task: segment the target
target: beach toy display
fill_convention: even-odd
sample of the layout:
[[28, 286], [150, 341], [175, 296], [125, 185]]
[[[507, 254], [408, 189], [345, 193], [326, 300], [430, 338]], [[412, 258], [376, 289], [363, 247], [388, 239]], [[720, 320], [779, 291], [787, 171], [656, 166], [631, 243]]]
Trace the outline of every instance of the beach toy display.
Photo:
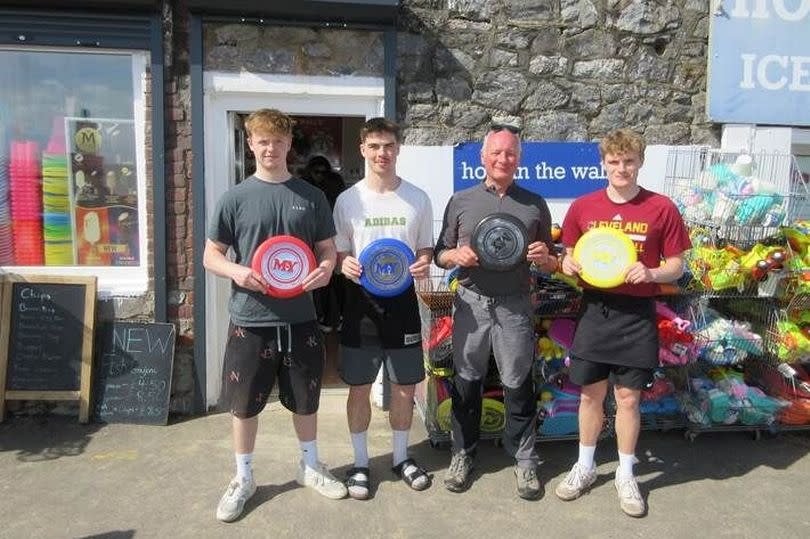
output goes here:
[[9, 201], [10, 189], [10, 185], [9, 166], [10, 162], [9, 157], [6, 152], [6, 147], [0, 138], [0, 266], [14, 265], [14, 252], [12, 236], [12, 221]]
[[[503, 392], [500, 388], [484, 391], [482, 398], [482, 410], [480, 428], [482, 434], [499, 434], [505, 426], [506, 416], [505, 407], [503, 401]], [[437, 379], [436, 388], [436, 399], [437, 403], [436, 414], [437, 426], [443, 431], [450, 431], [451, 427], [452, 400], [447, 386], [448, 382], [443, 379]]]
[[74, 250], [72, 225], [71, 224], [67, 158], [64, 154], [60, 155], [44, 153], [42, 159], [43, 231], [45, 265], [52, 266], [61, 266], [72, 265], [74, 261], [73, 254]]
[[734, 163], [714, 163], [702, 172], [697, 179], [674, 194], [673, 199], [686, 221], [718, 225], [727, 225], [757, 227], [776, 227], [782, 225], [787, 215], [785, 194], [773, 183], [755, 175], [755, 163], [750, 155], [742, 154], [737, 157]]
[[287, 235], [280, 235], [265, 240], [256, 250], [252, 258], [251, 268], [261, 275], [267, 284], [266, 294], [279, 298], [292, 298], [304, 292], [300, 282], [316, 268], [316, 262], [313, 252], [307, 244], [298, 238]]
[[682, 318], [660, 301], [656, 303], [657, 322], [659, 337], [659, 362], [660, 366], [671, 365], [684, 365], [695, 359], [696, 353], [695, 339], [690, 330], [691, 322]]
[[429, 338], [422, 341], [423, 345], [423, 350], [426, 355], [426, 366], [432, 375], [444, 377], [452, 375], [453, 371], [452, 317], [448, 315], [439, 317], [432, 321], [429, 331]]
[[11, 158], [9, 168], [9, 195], [12, 224], [14, 263], [21, 266], [39, 266], [44, 264], [42, 208], [42, 189], [39, 151], [36, 141], [11, 141]]

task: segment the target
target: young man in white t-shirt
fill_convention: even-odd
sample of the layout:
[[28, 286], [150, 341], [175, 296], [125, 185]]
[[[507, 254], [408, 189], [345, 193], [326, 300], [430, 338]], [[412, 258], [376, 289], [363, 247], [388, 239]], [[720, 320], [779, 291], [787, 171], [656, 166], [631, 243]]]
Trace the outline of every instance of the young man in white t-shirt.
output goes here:
[[400, 129], [396, 124], [383, 118], [367, 120], [360, 132], [360, 150], [367, 163], [367, 176], [339, 196], [334, 209], [338, 266], [347, 279], [341, 338], [341, 377], [350, 387], [347, 408], [348, 421], [355, 457], [354, 467], [348, 471], [346, 484], [351, 498], [368, 499], [370, 481], [367, 433], [371, 415], [370, 391], [379, 369], [385, 368], [392, 386], [389, 419], [393, 434], [393, 471], [415, 490], [424, 490], [430, 486], [430, 476], [407, 455], [408, 437], [412, 421], [414, 388], [425, 376], [421, 345], [421, 327], [414, 285], [395, 297], [383, 297], [372, 294], [357, 283], [364, 270], [357, 257], [372, 241], [387, 238], [403, 241], [416, 254], [416, 260], [408, 269], [415, 279], [426, 278], [429, 274], [433, 243], [432, 231], [433, 223], [431, 202], [425, 192], [397, 176], [396, 163], [400, 147]]

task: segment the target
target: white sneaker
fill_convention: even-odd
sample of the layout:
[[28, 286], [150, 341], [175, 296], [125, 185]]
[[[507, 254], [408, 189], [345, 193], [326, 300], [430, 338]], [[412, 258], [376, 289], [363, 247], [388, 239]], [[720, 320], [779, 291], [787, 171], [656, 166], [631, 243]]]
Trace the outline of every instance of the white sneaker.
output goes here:
[[621, 509], [628, 515], [634, 517], [640, 517], [644, 515], [646, 511], [646, 505], [641, 495], [635, 477], [624, 478], [616, 477], [615, 479], [614, 484], [617, 491]]
[[217, 507], [216, 518], [221, 521], [226, 522], [231, 522], [235, 520], [242, 514], [247, 500], [251, 498], [257, 490], [257, 486], [255, 482], [252, 478], [245, 484], [241, 483], [238, 478], [233, 478], [229, 484]]
[[563, 481], [558, 484], [555, 490], [555, 494], [562, 500], [566, 501], [570, 501], [579, 497], [589, 489], [597, 479], [597, 475], [595, 467], [587, 470], [577, 462], [573, 466]]
[[324, 463], [318, 462], [317, 467], [313, 469], [305, 465], [302, 459], [299, 463], [299, 467], [296, 480], [300, 485], [312, 488], [325, 497], [332, 499], [340, 499], [347, 496], [348, 491], [345, 485], [331, 474]]

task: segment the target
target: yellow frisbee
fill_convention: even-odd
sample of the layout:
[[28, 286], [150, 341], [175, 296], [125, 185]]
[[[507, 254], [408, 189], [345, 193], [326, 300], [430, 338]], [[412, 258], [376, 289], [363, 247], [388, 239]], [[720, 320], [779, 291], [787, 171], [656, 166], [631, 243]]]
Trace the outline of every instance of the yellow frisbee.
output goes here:
[[588, 231], [580, 237], [575, 246], [573, 254], [574, 258], [581, 266], [580, 275], [584, 281], [596, 287], [603, 288], [610, 288], [618, 286], [624, 282], [625, 272], [629, 266], [637, 261], [637, 254], [632, 240], [623, 232], [617, 229], [609, 228], [596, 228]]

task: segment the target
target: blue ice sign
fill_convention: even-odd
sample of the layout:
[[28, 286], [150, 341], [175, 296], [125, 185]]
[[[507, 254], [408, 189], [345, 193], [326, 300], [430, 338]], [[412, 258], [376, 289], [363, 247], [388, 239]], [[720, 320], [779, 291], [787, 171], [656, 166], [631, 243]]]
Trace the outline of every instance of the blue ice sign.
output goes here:
[[719, 122], [783, 125], [810, 125], [810, 40], [807, 36], [810, 25], [810, 0], [725, 0], [715, 3], [711, 16], [707, 112], [710, 119]]
[[[520, 163], [515, 175], [516, 182], [521, 186], [546, 198], [574, 198], [607, 186], [607, 178], [599, 157], [598, 144], [592, 143], [543, 142], [523, 142]], [[483, 181], [486, 175], [480, 156], [482, 142], [471, 142], [454, 146], [454, 191], [465, 189]]]

